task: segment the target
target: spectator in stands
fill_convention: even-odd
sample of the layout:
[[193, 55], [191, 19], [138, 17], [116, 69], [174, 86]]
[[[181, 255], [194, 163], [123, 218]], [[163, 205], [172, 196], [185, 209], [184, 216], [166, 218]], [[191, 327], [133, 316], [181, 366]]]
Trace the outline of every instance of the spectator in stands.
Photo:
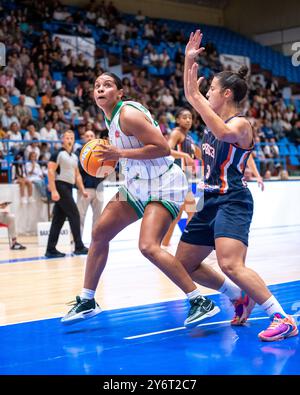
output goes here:
[[175, 109], [175, 102], [174, 98], [171, 94], [169, 89], [167, 87], [161, 97], [161, 102], [166, 105], [167, 108], [171, 111]]
[[7, 137], [7, 131], [4, 130], [2, 124], [1, 120], [0, 122], [0, 140], [8, 138]]
[[40, 133], [36, 131], [35, 125], [32, 123], [28, 125], [27, 130], [24, 135], [24, 140], [34, 140], [32, 139], [40, 140]]
[[54, 112], [58, 111], [58, 108], [56, 104], [56, 99], [54, 96], [50, 98], [50, 103], [46, 104], [46, 106], [44, 107], [47, 119], [52, 118]]
[[97, 17], [96, 24], [98, 27], [105, 28], [107, 25], [107, 21], [105, 17], [105, 15], [102, 9], [99, 9], [97, 13]]
[[16, 124], [20, 125], [18, 118], [14, 115], [12, 104], [8, 103], [7, 104], [5, 107], [5, 112], [2, 116], [1, 119], [2, 127], [6, 130], [8, 130], [9, 129], [11, 124], [14, 123], [18, 123]]
[[164, 136], [166, 137], [170, 134], [171, 130], [168, 124], [166, 115], [165, 113], [161, 113], [158, 118], [158, 123], [161, 131]]
[[40, 135], [42, 140], [57, 141], [58, 139], [57, 133], [55, 129], [53, 127], [53, 123], [51, 119], [48, 119], [46, 122], [45, 127], [43, 127], [40, 131]]
[[64, 100], [66, 101], [63, 101], [63, 106], [61, 111], [62, 111], [65, 120], [66, 119], [68, 121], [72, 121], [73, 119], [77, 114], [76, 112], [71, 110], [69, 101], [68, 100]]
[[153, 46], [152, 49], [151, 49], [149, 54], [150, 64], [153, 66], [158, 68], [160, 66], [159, 55], [157, 51]]
[[2, 85], [0, 85], [0, 116], [4, 111], [4, 109], [7, 103], [9, 103], [10, 99], [8, 93], [7, 94], [7, 89]]
[[66, 92], [69, 94], [69, 97], [74, 97], [76, 93], [76, 90], [79, 84], [79, 80], [74, 75], [74, 71], [70, 69], [70, 70], [67, 71], [66, 76], [63, 80], [62, 82], [65, 87]]
[[38, 141], [36, 138], [33, 138], [31, 143], [27, 145], [24, 152], [24, 156], [26, 160], [28, 160], [31, 153], [33, 152], [36, 154], [36, 158], [39, 158], [40, 154], [39, 142]]
[[159, 61], [159, 66], [163, 68], [165, 68], [170, 60], [170, 57], [168, 53], [167, 49], [164, 49], [162, 53], [160, 53], [158, 57]]
[[272, 176], [272, 172], [269, 170], [267, 170], [264, 175], [264, 179], [266, 180], [270, 180]]
[[29, 50], [25, 47], [22, 47], [21, 50], [20, 57], [20, 61], [23, 68], [24, 70], [27, 67], [30, 62]]
[[258, 167], [261, 174], [264, 174], [267, 166], [266, 159], [263, 149], [261, 145], [261, 140], [259, 136], [256, 136], [255, 139], [254, 149], [252, 153], [254, 159]]
[[34, 123], [36, 130], [40, 130], [41, 128], [45, 126], [46, 120], [46, 116], [45, 111], [43, 107], [40, 107], [38, 110], [38, 114], [37, 119], [33, 120], [32, 122]]
[[[40, 145], [40, 154], [39, 161], [46, 160], [44, 161], [48, 161], [50, 159], [51, 155], [49, 147], [47, 143], [46, 142], [42, 142]], [[42, 158], [44, 159], [41, 159]]]
[[57, 20], [58, 21], [64, 21], [69, 17], [72, 15], [67, 11], [66, 7], [62, 6], [59, 6], [58, 8], [54, 10], [53, 15], [53, 19]]
[[289, 179], [289, 174], [287, 170], [282, 169], [279, 173], [279, 180], [285, 180], [285, 181]]
[[27, 248], [21, 244], [17, 241], [16, 231], [15, 216], [9, 212], [8, 206], [11, 202], [2, 202], [1, 200], [0, 205], [0, 223], [5, 225], [7, 226], [9, 238], [11, 241], [10, 249], [13, 250], [23, 250]]
[[18, 56], [18, 53], [16, 52], [12, 52], [9, 56], [8, 54], [8, 59], [7, 66], [13, 70], [13, 75], [15, 76], [15, 80], [17, 81], [21, 79], [23, 72], [23, 68]]
[[42, 94], [41, 101], [42, 107], [45, 108], [46, 106], [47, 105], [51, 103], [51, 99], [53, 94], [53, 90], [51, 88], [47, 88], [43, 95]]
[[266, 119], [263, 119], [261, 130], [263, 133], [265, 138], [268, 139], [272, 138], [274, 137], [274, 133], [271, 126], [272, 126], [270, 121]]
[[25, 166], [26, 170], [27, 177], [36, 187], [39, 193], [42, 198], [47, 198], [47, 194], [45, 181], [43, 173], [41, 168], [38, 162], [37, 163], [37, 159], [39, 156], [36, 152], [32, 151], [31, 150], [28, 157], [28, 161]]
[[19, 97], [19, 104], [17, 104], [14, 108], [14, 113], [20, 121], [21, 123], [22, 121], [22, 119], [27, 116], [28, 117], [31, 119], [32, 117], [32, 112], [30, 108], [30, 107], [25, 104], [25, 99], [26, 99], [25, 95], [21, 94]]
[[136, 15], [135, 18], [135, 19], [138, 23], [139, 24], [143, 23], [145, 20], [146, 19], [144, 15], [143, 15], [141, 10], [138, 10]]
[[94, 131], [97, 138], [107, 138], [108, 136], [108, 130], [107, 130], [105, 122], [103, 113], [102, 112], [98, 112], [95, 119], [94, 126]]
[[0, 85], [4, 86], [10, 96], [18, 96], [20, 95], [20, 91], [15, 87], [15, 78], [13, 69], [7, 67], [4, 72], [0, 77]]
[[70, 106], [71, 111], [75, 111], [74, 108], [74, 101], [67, 97], [65, 88], [64, 87], [64, 86], [58, 90], [58, 94], [55, 97], [55, 104], [59, 110], [62, 110], [63, 108], [63, 104], [66, 100], [69, 104], [69, 108]]
[[91, 1], [87, 4], [86, 9], [86, 17], [89, 21], [90, 23], [94, 23], [96, 19], [97, 16], [96, 9], [97, 8], [95, 2], [93, 1]]
[[[26, 171], [24, 163], [24, 158], [22, 154], [23, 153], [19, 153], [15, 155], [14, 160], [12, 167], [12, 179], [13, 183], [15, 183], [19, 184], [20, 188], [21, 202], [23, 204], [31, 203], [35, 202], [35, 201], [32, 195], [33, 190], [31, 181], [27, 179]], [[25, 189], [27, 189], [28, 199], [27, 198], [25, 194]]]
[[91, 36], [91, 30], [85, 25], [84, 20], [81, 19], [79, 22], [79, 24], [77, 26], [77, 31], [79, 36]]
[[37, 83], [39, 94], [42, 95], [44, 94], [48, 91], [46, 90], [50, 90], [51, 91], [54, 86], [54, 82], [48, 70], [43, 70], [42, 73], [41, 77], [38, 80], [38, 85]]
[[21, 133], [19, 129], [19, 127], [18, 123], [14, 122], [12, 122], [9, 129], [7, 133], [7, 137], [9, 140], [13, 140], [13, 142], [11, 143], [9, 143], [9, 151], [14, 154], [16, 154], [20, 149], [22, 145], [21, 143], [18, 143], [23, 141]]
[[62, 63], [64, 67], [68, 66], [71, 62], [71, 59], [73, 55], [72, 56], [72, 51], [71, 49], [67, 49], [67, 50], [63, 52], [62, 61]]
[[27, 67], [24, 71], [23, 77], [22, 79], [23, 93], [27, 96], [29, 96], [35, 99], [37, 98], [38, 94], [38, 89], [33, 75], [30, 69], [28, 68]]
[[267, 139], [263, 150], [266, 158], [267, 166], [268, 170], [270, 170], [272, 175], [274, 168], [274, 166], [277, 162], [277, 160], [276, 160], [279, 156], [279, 149], [277, 145], [275, 144], [275, 140], [276, 139], [272, 138], [268, 140]]

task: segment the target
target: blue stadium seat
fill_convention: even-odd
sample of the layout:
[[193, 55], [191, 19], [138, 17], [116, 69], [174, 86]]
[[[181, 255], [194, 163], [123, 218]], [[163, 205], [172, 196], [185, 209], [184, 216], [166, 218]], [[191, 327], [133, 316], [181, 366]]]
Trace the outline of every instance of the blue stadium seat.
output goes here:
[[32, 113], [32, 117], [35, 119], [39, 118], [38, 117], [38, 109], [35, 107], [30, 107]]
[[17, 96], [10, 96], [10, 101], [13, 106], [17, 105], [18, 103], [19, 105], [19, 97]]
[[55, 71], [51, 74], [53, 74], [53, 79], [57, 81], [62, 81], [63, 77], [63, 76], [62, 72]]
[[296, 146], [293, 144], [289, 144], [289, 150], [291, 155], [298, 155], [298, 151]]
[[294, 166], [299, 166], [300, 164], [298, 157], [295, 155], [291, 155], [290, 158], [290, 164]]
[[281, 156], [286, 156], [290, 155], [290, 153], [287, 145], [283, 144], [282, 144], [277, 145], [279, 146], [279, 151]]

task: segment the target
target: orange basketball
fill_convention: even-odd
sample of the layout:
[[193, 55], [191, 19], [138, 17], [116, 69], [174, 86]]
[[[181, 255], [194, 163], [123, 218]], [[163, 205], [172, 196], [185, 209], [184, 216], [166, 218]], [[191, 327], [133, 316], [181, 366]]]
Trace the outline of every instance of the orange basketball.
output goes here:
[[102, 139], [94, 139], [85, 144], [81, 150], [80, 155], [80, 162], [83, 168], [89, 175], [94, 176], [100, 178], [104, 178], [113, 172], [116, 166], [117, 161], [111, 160], [102, 161], [100, 157], [94, 157], [93, 150], [98, 148], [97, 144], [109, 145], [109, 141]]

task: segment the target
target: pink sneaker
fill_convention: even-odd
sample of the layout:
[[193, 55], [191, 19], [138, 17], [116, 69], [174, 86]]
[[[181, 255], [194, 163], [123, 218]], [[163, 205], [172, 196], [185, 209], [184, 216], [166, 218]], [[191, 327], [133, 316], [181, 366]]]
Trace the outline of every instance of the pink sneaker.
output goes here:
[[296, 336], [298, 333], [298, 329], [293, 317], [289, 316], [285, 317], [278, 313], [276, 313], [269, 327], [265, 330], [259, 333], [258, 336], [262, 341], [269, 341], [269, 342], [278, 340], [282, 340], [289, 337]]
[[241, 291], [241, 295], [239, 299], [232, 301], [235, 311], [235, 315], [233, 319], [231, 321], [231, 325], [237, 326], [245, 324], [253, 309], [255, 305], [256, 304], [254, 300], [249, 297], [244, 291]]

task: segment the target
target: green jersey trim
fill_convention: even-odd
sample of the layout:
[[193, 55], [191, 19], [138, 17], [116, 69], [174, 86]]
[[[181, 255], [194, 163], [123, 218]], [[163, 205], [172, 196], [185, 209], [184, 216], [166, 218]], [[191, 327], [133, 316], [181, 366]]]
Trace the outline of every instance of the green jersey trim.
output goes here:
[[104, 115], [106, 123], [107, 121], [108, 126], [110, 126], [112, 121], [113, 121], [114, 116], [115, 116], [121, 107], [123, 103], [123, 101], [119, 101], [114, 108], [112, 112], [111, 118], [110, 120]]

